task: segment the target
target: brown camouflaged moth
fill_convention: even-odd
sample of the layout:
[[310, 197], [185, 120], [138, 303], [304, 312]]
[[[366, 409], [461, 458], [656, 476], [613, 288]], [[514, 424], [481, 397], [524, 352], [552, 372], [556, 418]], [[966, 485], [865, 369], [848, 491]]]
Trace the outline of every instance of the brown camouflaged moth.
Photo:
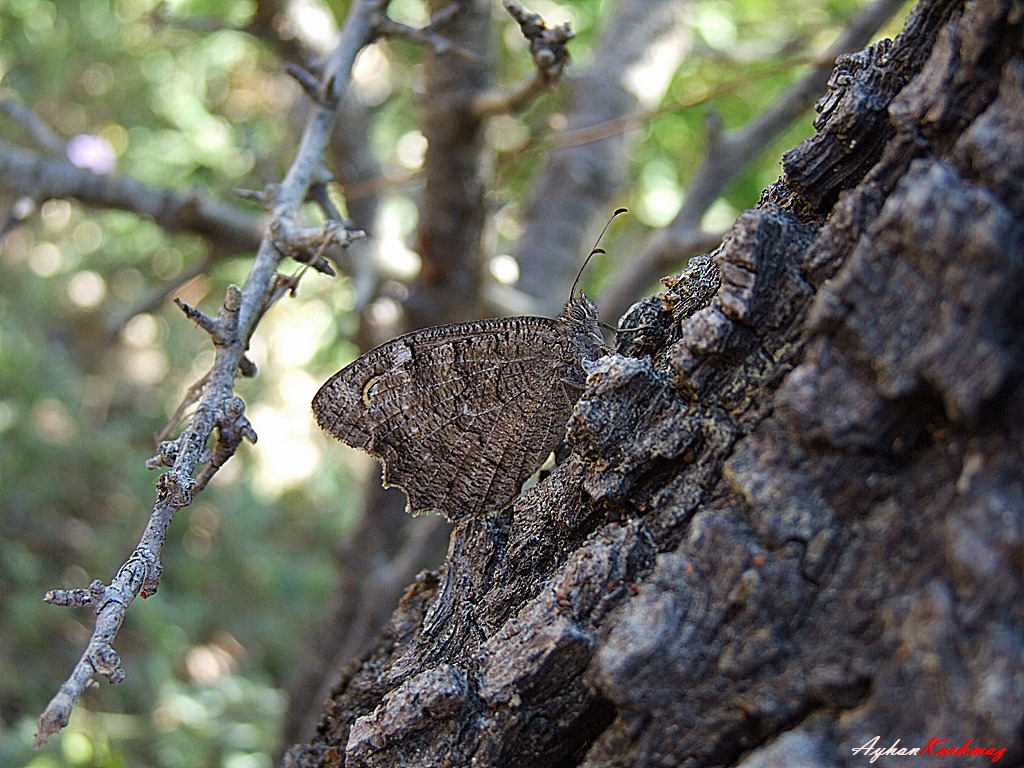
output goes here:
[[[407, 494], [410, 514], [437, 512], [454, 522], [504, 508], [516, 497], [522, 485], [564, 437], [566, 424], [585, 384], [584, 364], [607, 352], [594, 305], [581, 291], [576, 295], [577, 279], [565, 308], [557, 318], [528, 316], [497, 318], [432, 327], [408, 333], [371, 350], [332, 376], [315, 395], [311, 405], [319, 425], [344, 443], [367, 452], [383, 464], [383, 485], [399, 487]], [[595, 247], [589, 257], [603, 251]]]

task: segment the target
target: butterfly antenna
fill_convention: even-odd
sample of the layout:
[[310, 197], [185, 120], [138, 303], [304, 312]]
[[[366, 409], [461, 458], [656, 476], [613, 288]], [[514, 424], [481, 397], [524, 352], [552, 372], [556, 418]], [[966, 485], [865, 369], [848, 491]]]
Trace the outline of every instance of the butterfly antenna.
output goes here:
[[570, 299], [575, 293], [583, 272], [589, 262], [594, 255], [607, 253], [599, 247], [600, 243], [615, 217], [623, 213], [626, 213], [628, 209], [624, 208], [620, 208], [615, 210], [606, 223], [597, 239], [593, 248], [586, 258], [575, 279], [570, 292]]
[[648, 330], [657, 330], [656, 326], [650, 325], [640, 325], [638, 326], [623, 328], [616, 328], [609, 326], [609, 328], [617, 333], [630, 333]]

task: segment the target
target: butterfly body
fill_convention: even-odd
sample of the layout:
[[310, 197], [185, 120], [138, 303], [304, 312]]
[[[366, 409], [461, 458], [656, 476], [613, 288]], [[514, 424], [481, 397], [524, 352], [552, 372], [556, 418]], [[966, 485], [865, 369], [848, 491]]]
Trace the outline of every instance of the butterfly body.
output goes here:
[[313, 410], [319, 425], [343, 442], [366, 451], [384, 464], [384, 485], [401, 487], [409, 497], [408, 510], [413, 514], [435, 511], [454, 521], [500, 509], [514, 499], [522, 485], [564, 437], [565, 425], [586, 381], [582, 361], [596, 359], [605, 351], [594, 305], [582, 294], [572, 298], [558, 318], [510, 317], [432, 327], [406, 334], [367, 352], [328, 380], [313, 399]]

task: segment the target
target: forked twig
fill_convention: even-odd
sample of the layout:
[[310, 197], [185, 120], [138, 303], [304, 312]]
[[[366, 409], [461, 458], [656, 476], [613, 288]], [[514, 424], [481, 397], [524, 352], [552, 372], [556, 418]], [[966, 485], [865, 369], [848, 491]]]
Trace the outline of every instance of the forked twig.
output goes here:
[[568, 43], [575, 36], [567, 22], [550, 28], [540, 15], [530, 11], [516, 0], [503, 0], [503, 7], [519, 25], [523, 35], [529, 43], [535, 70], [524, 82], [508, 90], [493, 90], [482, 94], [474, 100], [473, 109], [478, 119], [522, 110], [534, 96], [545, 90], [550, 89], [558, 82], [569, 59]]
[[[85, 688], [99, 675], [114, 683], [122, 681], [125, 674], [112, 644], [129, 607], [137, 596], [148, 597], [156, 593], [161, 572], [160, 556], [175, 512], [191, 504], [195, 495], [244, 439], [255, 440], [255, 432], [244, 416], [244, 402], [234, 394], [235, 378], [253, 369], [245, 354], [251, 337], [261, 317], [279, 296], [284, 295], [276, 270], [284, 255], [299, 255], [299, 245], [287, 242], [287, 234], [296, 229], [295, 219], [311, 185], [323, 179], [323, 154], [333, 127], [336, 106], [348, 83], [356, 54], [375, 37], [374, 19], [379, 15], [380, 0], [357, 0], [350, 11], [339, 43], [325, 67], [322, 88], [326, 98], [313, 106], [298, 149], [284, 181], [273, 191], [272, 224], [264, 234], [244, 287], [230, 286], [216, 318], [182, 305], [185, 312], [210, 334], [215, 350], [215, 360], [201, 387], [196, 407], [186, 427], [176, 439], [165, 442], [150, 465], [169, 467], [157, 481], [157, 499], [139, 545], [107, 586], [96, 580], [86, 589], [49, 591], [44, 600], [52, 604], [92, 608], [96, 615], [95, 630], [79, 662], [41, 715], [34, 746], [39, 747], [67, 724], [72, 710]], [[330, 221], [322, 242], [340, 243], [346, 239]], [[307, 243], [315, 239], [308, 230], [300, 230]], [[213, 449], [208, 446], [215, 431], [219, 434]], [[194, 473], [204, 463], [198, 478]]]

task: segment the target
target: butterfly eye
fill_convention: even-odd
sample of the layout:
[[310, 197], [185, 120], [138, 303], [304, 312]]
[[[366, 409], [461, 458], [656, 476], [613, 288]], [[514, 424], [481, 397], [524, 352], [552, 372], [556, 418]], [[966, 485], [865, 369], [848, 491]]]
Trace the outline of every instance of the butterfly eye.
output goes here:
[[573, 300], [569, 305], [567, 309], [568, 316], [572, 321], [580, 323], [585, 322], [589, 314], [586, 307], [584, 298], [579, 300]]

